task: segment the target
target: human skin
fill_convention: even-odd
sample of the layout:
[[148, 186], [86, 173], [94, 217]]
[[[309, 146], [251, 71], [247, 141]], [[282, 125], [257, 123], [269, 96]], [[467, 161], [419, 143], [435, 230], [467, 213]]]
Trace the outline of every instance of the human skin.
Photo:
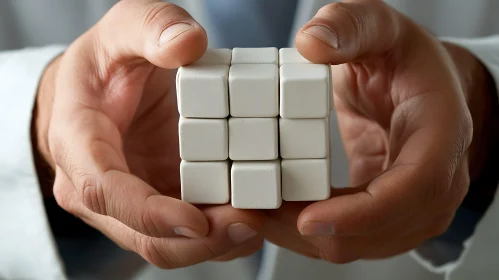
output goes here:
[[485, 121], [497, 115], [497, 102], [493, 102], [496, 91], [485, 68], [470, 52], [453, 44], [441, 42], [417, 24], [381, 1], [351, 0], [324, 6], [296, 35], [296, 45], [301, 54], [314, 63], [332, 63], [333, 87], [335, 108], [342, 138], [350, 164], [350, 189], [334, 189], [329, 200], [312, 203], [285, 203], [279, 210], [266, 213], [268, 217], [264, 234], [271, 242], [302, 254], [336, 263], [345, 263], [361, 259], [387, 258], [413, 249], [426, 240], [446, 231], [468, 190], [470, 181], [482, 176], [481, 171], [491, 136], [487, 130], [492, 128]]
[[61, 207], [103, 233], [123, 248], [136, 252], [150, 262], [160, 267], [173, 268], [191, 265], [218, 257], [236, 248], [251, 252], [258, 250], [264, 241], [260, 233], [265, 217], [258, 211], [233, 209], [230, 204], [196, 207], [180, 200], [178, 133], [178, 116], [175, 97], [175, 69], [198, 59], [207, 48], [206, 31], [184, 10], [174, 5], [157, 1], [133, 1], [119, 2], [93, 27], [71, 44], [65, 52], [48, 66], [40, 85], [37, 98], [36, 135], [38, 151], [56, 173], [52, 193]]
[[[278, 245], [308, 256], [339, 263], [368, 258], [383, 258], [404, 252], [446, 229], [465, 195], [471, 178], [479, 176], [483, 152], [488, 147], [471, 140], [485, 138], [484, 120], [491, 114], [489, 95], [495, 93], [488, 87], [486, 70], [470, 52], [451, 44], [444, 44], [410, 20], [380, 1], [357, 0], [327, 5], [297, 33], [297, 49], [312, 62], [333, 64], [333, 85], [335, 108], [350, 164], [352, 188], [333, 189], [331, 200], [311, 203], [286, 203], [278, 210], [266, 211], [234, 209], [229, 205], [195, 207], [180, 200], [179, 165], [174, 69], [199, 58], [206, 48], [206, 32], [185, 11], [173, 5], [154, 1], [121, 1], [106, 14], [102, 20], [79, 38], [47, 68], [39, 88], [35, 124], [38, 151], [55, 172], [55, 184], [48, 187], [61, 207], [102, 232], [125, 249], [135, 251], [151, 263], [164, 268], [182, 267], [209, 260], [228, 260], [251, 254], [260, 248], [264, 238]], [[167, 39], [159, 34], [169, 26], [175, 26]]]

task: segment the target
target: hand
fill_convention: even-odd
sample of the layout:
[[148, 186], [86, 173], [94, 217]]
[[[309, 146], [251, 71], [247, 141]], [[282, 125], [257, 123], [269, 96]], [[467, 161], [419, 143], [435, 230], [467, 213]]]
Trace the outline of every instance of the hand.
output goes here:
[[123, 248], [135, 251], [148, 261], [160, 267], [173, 268], [186, 266], [215, 258], [229, 259], [250, 254], [261, 247], [263, 238], [256, 233], [264, 225], [260, 212], [237, 210], [228, 205], [197, 208], [180, 200], [178, 136], [175, 84], [175, 68], [194, 61], [203, 54], [207, 46], [206, 32], [186, 11], [174, 5], [157, 1], [120, 1], [93, 27], [74, 42], [61, 57], [54, 61], [46, 72], [38, 95], [36, 127], [40, 152], [55, 170], [54, 195], [60, 206], [102, 232]]
[[466, 51], [450, 44], [445, 45], [408, 18], [381, 1], [353, 0], [328, 5], [322, 8], [313, 19], [300, 30], [296, 37], [297, 49], [311, 62], [332, 64], [334, 100], [342, 137], [350, 163], [350, 181], [354, 188], [334, 189], [329, 200], [312, 203], [286, 203], [276, 212], [267, 212], [266, 237], [274, 243], [305, 255], [338, 263], [343, 263], [361, 259], [384, 258], [408, 251], [427, 239], [442, 233], [448, 228], [458, 207], [467, 193], [471, 174], [477, 173], [469, 168], [481, 166], [476, 146], [470, 147], [471, 140], [482, 132], [483, 113], [487, 100], [480, 95], [488, 92], [480, 85], [485, 79], [485, 71], [474, 57]]

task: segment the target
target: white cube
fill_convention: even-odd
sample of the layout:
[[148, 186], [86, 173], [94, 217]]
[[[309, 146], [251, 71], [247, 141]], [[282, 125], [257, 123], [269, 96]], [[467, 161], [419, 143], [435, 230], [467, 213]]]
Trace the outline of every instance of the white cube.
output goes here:
[[209, 162], [194, 162], [182, 161], [180, 166], [181, 184], [181, 194], [182, 200], [194, 204], [224, 204], [228, 202], [230, 198], [230, 168], [229, 161]]
[[223, 65], [191, 65], [181, 67], [177, 76], [178, 84], [177, 90], [178, 106], [180, 115], [184, 117], [199, 118], [224, 118], [229, 115], [228, 94], [228, 76], [229, 66]]
[[282, 202], [281, 191], [281, 169], [279, 159], [273, 161], [233, 162], [231, 170], [231, 200], [233, 208], [248, 209], [275, 209], [279, 208]]
[[233, 160], [273, 160], [278, 158], [278, 123], [277, 118], [229, 118], [229, 158]]
[[231, 65], [238, 64], [273, 64], [278, 65], [279, 56], [278, 49], [273, 47], [269, 47], [267, 48], [234, 48], [232, 52], [232, 58]]
[[310, 64], [311, 62], [306, 59], [300, 54], [296, 48], [281, 48], [279, 51], [279, 63], [280, 65], [287, 64]]
[[329, 135], [328, 120], [327, 118], [319, 119], [288, 119], [280, 118], [279, 123], [280, 156], [284, 159], [319, 159], [328, 157], [329, 149]]
[[233, 117], [276, 117], [279, 113], [279, 96], [278, 91], [279, 85], [278, 80], [279, 71], [277, 65], [273, 64], [239, 64], [231, 66], [229, 73], [229, 87], [230, 115]]
[[230, 49], [216, 48], [208, 48], [201, 58], [194, 62], [193, 65], [225, 65], [229, 66], [231, 62], [232, 56], [232, 50]]
[[287, 160], [283, 159], [281, 163], [282, 181], [282, 198], [286, 201], [316, 201], [328, 199], [330, 196], [331, 189], [330, 182], [330, 164], [329, 159], [299, 159]]
[[184, 160], [191, 161], [211, 161], [224, 160], [228, 159], [228, 128], [227, 119], [193, 119], [180, 117], [179, 122], [180, 157]]
[[329, 114], [329, 73], [328, 66], [316, 64], [285, 64], [280, 67], [280, 116], [284, 118], [326, 118]]

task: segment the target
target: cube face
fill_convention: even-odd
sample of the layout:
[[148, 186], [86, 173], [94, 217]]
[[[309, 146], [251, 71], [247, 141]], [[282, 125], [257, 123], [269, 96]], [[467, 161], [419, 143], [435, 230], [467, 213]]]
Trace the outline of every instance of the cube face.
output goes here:
[[279, 50], [279, 65], [288, 64], [311, 64], [311, 62], [306, 59], [300, 54], [296, 48], [283, 48]]
[[183, 160], [192, 161], [215, 161], [228, 159], [228, 125], [226, 119], [196, 119], [180, 118], [179, 123], [180, 156]]
[[232, 50], [230, 49], [216, 49], [210, 48], [208, 49], [207, 49], [203, 56], [195, 62], [194, 61], [193, 65], [230, 65], [232, 57]]
[[182, 200], [194, 204], [225, 204], [229, 202], [230, 196], [230, 165], [228, 161], [212, 162], [190, 162], [182, 161], [180, 166], [181, 184], [181, 192]]
[[228, 92], [228, 75], [229, 67], [224, 65], [192, 65], [179, 68], [178, 81], [179, 85], [177, 94], [179, 106], [179, 112], [181, 116], [193, 118], [225, 118], [229, 115]]
[[328, 125], [329, 123], [327, 118], [321, 119], [288, 119], [280, 118], [279, 127], [280, 154], [283, 159], [321, 159], [329, 157], [329, 129]]
[[330, 196], [331, 189], [330, 184], [330, 164], [329, 159], [305, 159], [287, 160], [283, 159], [281, 165], [282, 171], [282, 198], [286, 201], [316, 201], [328, 199]]
[[277, 118], [229, 118], [229, 158], [233, 160], [274, 160], [278, 158], [278, 123]]
[[280, 116], [284, 118], [326, 118], [329, 114], [329, 75], [329, 71], [327, 65], [307, 64], [286, 64], [281, 66], [280, 71]]
[[276, 117], [279, 113], [278, 75], [279, 71], [277, 65], [271, 64], [238, 64], [231, 66], [229, 74], [229, 85], [230, 115], [233, 117]]
[[231, 65], [240, 64], [273, 64], [277, 65], [279, 58], [278, 59], [279, 53], [277, 48], [234, 48], [232, 52], [232, 58]]
[[179, 144], [182, 161], [180, 167], [182, 200], [195, 204], [224, 204], [231, 200], [233, 208], [250, 209], [278, 209], [283, 201], [314, 201], [327, 199], [330, 195], [330, 172], [329, 114], [332, 109], [330, 66], [314, 64], [307, 60], [295, 48], [235, 48], [231, 49], [208, 49], [201, 58], [189, 65], [180, 67], [176, 79], [178, 109], [181, 116], [179, 123]]
[[237, 162], [233, 163], [231, 170], [231, 199], [233, 208], [248, 209], [275, 209], [279, 208], [282, 202], [281, 191], [281, 168], [279, 159], [274, 161]]

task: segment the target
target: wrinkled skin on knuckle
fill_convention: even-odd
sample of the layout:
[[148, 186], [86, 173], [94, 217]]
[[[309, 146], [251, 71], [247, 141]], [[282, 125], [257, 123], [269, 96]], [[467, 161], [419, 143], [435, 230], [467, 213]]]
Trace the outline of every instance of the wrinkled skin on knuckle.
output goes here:
[[135, 251], [147, 261], [151, 264], [159, 268], [164, 269], [173, 269], [177, 268], [182, 267], [177, 258], [173, 258], [174, 254], [170, 251], [168, 246], [160, 243], [163, 242], [167, 242], [166, 239], [160, 240], [137, 233], [134, 238], [135, 242]]
[[[187, 14], [185, 10], [173, 4], [164, 2], [157, 2], [151, 4], [144, 9], [143, 14], [141, 22], [141, 29], [146, 30], [149, 28], [154, 28], [156, 24], [156, 19], [165, 15], [168, 15], [184, 13]], [[160, 27], [163, 27], [162, 23]]]
[[77, 189], [81, 191], [81, 195], [84, 205], [89, 209], [98, 214], [107, 215], [105, 199], [104, 193], [102, 185], [97, 182], [91, 175], [81, 174], [77, 180]]
[[[138, 225], [141, 231], [149, 235], [158, 236], [159, 232], [158, 228], [155, 223], [155, 219], [152, 216], [150, 208], [147, 208], [147, 210], [142, 211], [141, 217], [139, 220], [139, 225]], [[125, 211], [128, 213], [133, 213], [133, 211]]]

